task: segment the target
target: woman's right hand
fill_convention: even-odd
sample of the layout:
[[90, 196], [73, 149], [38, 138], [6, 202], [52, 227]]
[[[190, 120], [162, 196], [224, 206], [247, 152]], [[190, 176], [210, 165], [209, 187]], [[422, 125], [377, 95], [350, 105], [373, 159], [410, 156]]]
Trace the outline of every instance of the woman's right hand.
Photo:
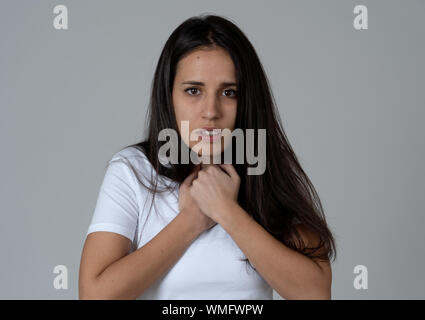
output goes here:
[[179, 191], [179, 214], [184, 214], [189, 216], [188, 220], [194, 223], [196, 228], [200, 229], [201, 233], [206, 230], [207, 230], [216, 225], [216, 222], [210, 218], [201, 211], [196, 203], [192, 197], [190, 193], [190, 189], [192, 186], [192, 181], [197, 178], [198, 171], [200, 170], [200, 165], [197, 165], [194, 170], [183, 182], [180, 186]]

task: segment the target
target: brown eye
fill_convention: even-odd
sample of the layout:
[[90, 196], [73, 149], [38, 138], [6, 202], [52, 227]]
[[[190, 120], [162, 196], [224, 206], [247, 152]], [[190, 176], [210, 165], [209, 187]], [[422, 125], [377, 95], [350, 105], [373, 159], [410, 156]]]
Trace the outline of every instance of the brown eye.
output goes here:
[[190, 94], [188, 95], [193, 95], [191, 96], [196, 95], [198, 94], [193, 94], [195, 89], [195, 93], [197, 89], [199, 91], [197, 88], [187, 88], [189, 89], [184, 90]]
[[[227, 89], [229, 90], [224, 90], [225, 96], [232, 98], [236, 96], [236, 91], [232, 89]], [[234, 94], [230, 95], [227, 94], [229, 92]]]

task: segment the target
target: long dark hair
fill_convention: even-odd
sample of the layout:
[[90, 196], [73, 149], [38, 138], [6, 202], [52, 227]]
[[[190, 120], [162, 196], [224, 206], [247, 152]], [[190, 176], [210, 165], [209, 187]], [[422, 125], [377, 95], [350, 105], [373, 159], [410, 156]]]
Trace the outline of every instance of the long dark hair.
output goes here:
[[[172, 91], [177, 63], [186, 55], [196, 49], [208, 47], [222, 47], [230, 54], [236, 69], [238, 94], [235, 128], [246, 129], [266, 129], [266, 171], [261, 175], [247, 175], [247, 164], [233, 164], [241, 179], [238, 200], [239, 205], [273, 236], [287, 246], [309, 257], [328, 261], [337, 257], [334, 239], [327, 225], [321, 202], [311, 182], [302, 168], [284, 132], [276, 105], [265, 72], [254, 48], [248, 39], [234, 23], [222, 17], [214, 15], [200, 15], [188, 19], [178, 26], [166, 42], [159, 59], [152, 84], [147, 127], [147, 138], [138, 143], [126, 147], [135, 147], [144, 153], [156, 172], [151, 177], [151, 187], [144, 184], [152, 193], [171, 191], [172, 184], [168, 185], [162, 190], [158, 190], [158, 175], [164, 176], [179, 184], [188, 176], [194, 167], [193, 163], [185, 164], [181, 163], [165, 166], [160, 163], [158, 157], [159, 148], [166, 142], [157, 140], [162, 129], [169, 128], [179, 132], [172, 102]], [[296, 224], [301, 224], [318, 237], [319, 243], [315, 248], [307, 248], [296, 228]], [[184, 143], [179, 135], [179, 144]], [[257, 155], [258, 144], [254, 150]]]

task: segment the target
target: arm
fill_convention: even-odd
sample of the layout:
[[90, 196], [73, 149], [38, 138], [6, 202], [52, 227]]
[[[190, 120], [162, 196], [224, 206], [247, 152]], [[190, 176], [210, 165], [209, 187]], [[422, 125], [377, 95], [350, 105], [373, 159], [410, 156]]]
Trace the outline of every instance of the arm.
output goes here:
[[[267, 232], [264, 228], [248, 215], [248, 213], [236, 203], [231, 202], [225, 205], [220, 208], [222, 214], [220, 214], [221, 220], [217, 221], [226, 230], [264, 279], [285, 299], [331, 299], [331, 284], [332, 276], [329, 262], [317, 261], [313, 260], [294, 250], [284, 245]], [[304, 228], [299, 227], [298, 229], [308, 247], [316, 246], [318, 240]]]
[[[271, 235], [246, 212], [237, 202], [238, 191], [240, 183], [240, 178], [231, 164], [221, 164], [217, 166], [210, 166], [199, 173], [197, 178], [193, 182], [190, 192], [203, 212], [221, 225], [233, 239], [264, 279], [285, 299], [331, 299], [331, 270], [328, 262], [316, 261], [286, 246]], [[317, 246], [318, 242], [314, 234], [299, 225], [298, 229], [307, 247]]]
[[[131, 243], [129, 239], [117, 234], [106, 232], [94, 232], [88, 236], [82, 254], [79, 279], [79, 299], [135, 299], [147, 289], [176, 263], [190, 244], [203, 231], [190, 221], [191, 216], [182, 211], [150, 241], [142, 247], [130, 254], [125, 255]], [[103, 271], [99, 270], [108, 258], [111, 263]], [[117, 236], [121, 242], [116, 241]]]

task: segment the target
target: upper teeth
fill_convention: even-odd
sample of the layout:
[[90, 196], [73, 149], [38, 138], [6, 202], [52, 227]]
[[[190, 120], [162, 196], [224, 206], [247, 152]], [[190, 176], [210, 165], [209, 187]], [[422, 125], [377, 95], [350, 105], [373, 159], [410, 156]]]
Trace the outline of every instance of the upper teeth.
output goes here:
[[210, 131], [208, 130], [204, 130], [203, 129], [202, 134], [207, 135], [216, 135], [220, 134], [221, 130], [219, 129], [214, 129]]

